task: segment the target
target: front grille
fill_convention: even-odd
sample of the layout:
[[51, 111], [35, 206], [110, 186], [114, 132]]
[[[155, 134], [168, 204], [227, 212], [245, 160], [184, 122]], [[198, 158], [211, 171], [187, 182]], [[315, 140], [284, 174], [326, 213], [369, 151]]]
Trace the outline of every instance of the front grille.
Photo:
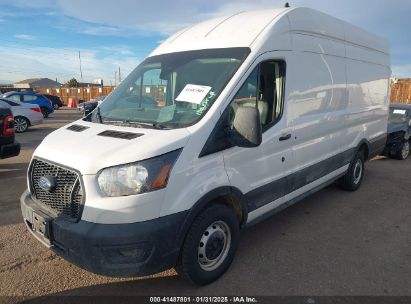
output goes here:
[[[36, 200], [55, 212], [58, 216], [67, 217], [73, 219], [79, 219], [81, 214], [81, 209], [83, 202], [83, 191], [79, 175], [75, 171], [44, 161], [37, 159], [33, 159], [30, 169], [30, 186], [32, 193]], [[39, 179], [44, 176], [51, 176], [55, 177], [56, 183], [56, 187], [49, 191], [45, 190], [39, 186]]]

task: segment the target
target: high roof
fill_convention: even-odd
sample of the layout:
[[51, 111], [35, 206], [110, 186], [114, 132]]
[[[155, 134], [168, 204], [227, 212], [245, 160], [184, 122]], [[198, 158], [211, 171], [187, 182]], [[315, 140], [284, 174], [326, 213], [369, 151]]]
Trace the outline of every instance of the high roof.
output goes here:
[[221, 17], [205, 21], [182, 30], [171, 36], [156, 49], [151, 55], [155, 55], [163, 53], [167, 53], [193, 49], [241, 47], [249, 47], [262, 31], [275, 19], [289, 9], [283, 8], [279, 9], [258, 11], [241, 12], [228, 16]]
[[386, 41], [375, 35], [339, 19], [310, 8], [281, 8], [275, 9], [256, 11], [240, 12], [229, 16], [221, 17], [205, 21], [182, 30], [171, 36], [149, 55], [156, 55], [181, 51], [217, 48], [242, 47], [253, 47], [259, 40], [263, 40], [268, 35], [285, 35], [291, 33], [313, 35], [327, 37], [335, 40], [346, 41], [353, 46], [361, 46], [382, 53], [389, 54], [389, 47]]

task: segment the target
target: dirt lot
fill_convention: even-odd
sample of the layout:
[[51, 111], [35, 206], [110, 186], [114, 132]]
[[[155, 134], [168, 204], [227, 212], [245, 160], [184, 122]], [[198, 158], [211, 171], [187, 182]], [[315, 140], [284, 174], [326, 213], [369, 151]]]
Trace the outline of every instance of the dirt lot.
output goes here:
[[46, 120], [46, 124], [33, 128], [28, 132], [16, 137], [23, 147], [19, 157], [0, 161], [0, 295], [31, 296], [51, 295], [220, 295], [358, 295], [411, 295], [411, 158], [406, 161], [379, 159], [367, 163], [366, 175], [361, 189], [354, 193], [348, 193], [331, 186], [278, 214], [266, 221], [243, 232], [237, 256], [227, 274], [215, 283], [201, 288], [193, 286], [181, 279], [171, 270], [151, 277], [124, 279], [109, 278], [92, 274], [70, 264], [49, 251], [26, 231], [20, 215], [19, 197], [26, 187], [26, 171], [31, 155], [44, 136], [57, 128], [79, 117], [75, 111], [59, 110]]

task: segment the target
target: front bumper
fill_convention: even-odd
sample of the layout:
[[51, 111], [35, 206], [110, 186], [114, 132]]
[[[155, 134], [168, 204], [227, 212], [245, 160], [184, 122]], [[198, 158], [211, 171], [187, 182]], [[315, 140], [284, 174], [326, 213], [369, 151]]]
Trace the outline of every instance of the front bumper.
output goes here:
[[12, 157], [19, 155], [20, 151], [20, 144], [16, 143], [12, 143], [14, 144], [2, 145], [0, 148], [0, 159], [2, 159]]
[[26, 226], [33, 235], [57, 254], [74, 264], [89, 271], [99, 274], [118, 277], [141, 276], [160, 272], [175, 266], [179, 253], [179, 243], [181, 227], [188, 212], [182, 212], [148, 221], [128, 224], [98, 224], [80, 220], [76, 223], [68, 221], [62, 218], [55, 217], [32, 199], [30, 193], [26, 190], [20, 200], [22, 213]]

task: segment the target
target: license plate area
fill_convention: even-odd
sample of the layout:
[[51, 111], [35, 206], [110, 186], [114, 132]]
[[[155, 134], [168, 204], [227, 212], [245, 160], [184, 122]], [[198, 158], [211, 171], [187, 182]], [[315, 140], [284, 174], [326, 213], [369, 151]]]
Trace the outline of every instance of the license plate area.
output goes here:
[[33, 211], [32, 216], [32, 229], [35, 234], [43, 239], [45, 242], [50, 243], [52, 236], [51, 226], [52, 218], [38, 211]]

